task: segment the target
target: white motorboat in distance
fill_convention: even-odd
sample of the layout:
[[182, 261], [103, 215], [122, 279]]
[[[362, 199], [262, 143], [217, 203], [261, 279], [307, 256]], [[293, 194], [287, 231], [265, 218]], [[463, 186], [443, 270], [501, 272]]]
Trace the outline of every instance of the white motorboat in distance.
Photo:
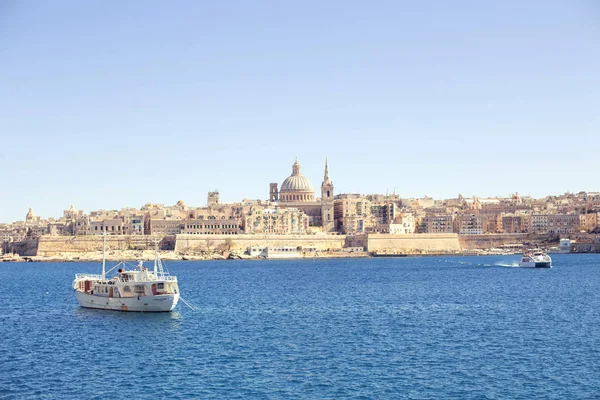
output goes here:
[[537, 251], [526, 252], [523, 254], [521, 262], [519, 264], [520, 267], [529, 268], [552, 268], [552, 261], [550, 256], [542, 251], [536, 250]]
[[101, 275], [83, 274], [76, 274], [72, 286], [75, 291], [77, 299], [81, 307], [87, 308], [122, 311], [139, 312], [168, 312], [174, 309], [180, 298], [177, 277], [164, 272], [162, 263], [158, 255], [158, 243], [155, 249], [156, 253], [153, 271], [144, 267], [141, 260], [134, 270], [127, 270], [124, 263], [120, 262], [107, 273], [117, 269], [116, 273], [110, 278], [106, 277], [105, 267], [106, 235], [104, 237], [103, 250], [102, 271]]

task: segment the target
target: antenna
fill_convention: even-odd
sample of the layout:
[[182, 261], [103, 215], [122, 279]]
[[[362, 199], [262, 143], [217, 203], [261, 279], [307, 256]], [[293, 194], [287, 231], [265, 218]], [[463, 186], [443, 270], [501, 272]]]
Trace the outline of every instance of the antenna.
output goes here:
[[162, 263], [159, 257], [159, 251], [158, 246], [160, 241], [159, 240], [155, 238], [154, 240], [155, 246], [155, 252], [154, 269], [154, 273], [156, 277], [162, 280], [164, 280], [165, 275]]
[[158, 259], [158, 239], [155, 238], [154, 240], [155, 248], [155, 253], [154, 266], [153, 271], [155, 276], [157, 275]]
[[106, 231], [104, 231], [103, 236], [103, 247], [102, 266], [102, 271], [101, 278], [103, 282], [105, 279], [105, 271], [106, 251]]

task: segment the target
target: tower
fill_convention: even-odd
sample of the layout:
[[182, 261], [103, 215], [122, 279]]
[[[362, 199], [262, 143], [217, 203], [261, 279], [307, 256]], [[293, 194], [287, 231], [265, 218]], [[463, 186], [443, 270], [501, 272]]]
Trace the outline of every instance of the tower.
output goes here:
[[269, 197], [271, 202], [274, 202], [279, 201], [278, 183], [270, 183], [270, 188]]
[[215, 207], [219, 205], [219, 192], [215, 190], [216, 191], [208, 192], [207, 201], [207, 205], [210, 209], [210, 207]]
[[322, 226], [323, 232], [332, 232], [335, 230], [334, 211], [334, 186], [329, 176], [328, 161], [326, 157], [324, 177], [321, 187], [321, 208]]

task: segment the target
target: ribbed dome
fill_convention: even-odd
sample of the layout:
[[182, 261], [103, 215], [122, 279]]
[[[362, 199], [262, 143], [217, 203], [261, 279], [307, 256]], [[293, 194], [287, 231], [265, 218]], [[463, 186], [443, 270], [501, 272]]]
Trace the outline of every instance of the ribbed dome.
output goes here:
[[297, 175], [293, 175], [286, 178], [281, 187], [281, 192], [314, 192], [313, 187], [309, 180], [301, 174]]
[[293, 170], [292, 175], [285, 179], [281, 186], [280, 193], [280, 200], [284, 202], [291, 201], [298, 201], [303, 202], [314, 201], [314, 190], [312, 185], [309, 180], [300, 173], [300, 165], [296, 159], [296, 161], [293, 166]]

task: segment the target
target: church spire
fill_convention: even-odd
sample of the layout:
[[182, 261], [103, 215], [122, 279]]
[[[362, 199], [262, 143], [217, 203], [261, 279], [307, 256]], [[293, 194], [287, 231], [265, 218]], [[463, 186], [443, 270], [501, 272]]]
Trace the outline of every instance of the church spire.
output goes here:
[[327, 185], [331, 184], [330, 175], [329, 177], [328, 160], [326, 156], [326, 161], [325, 168], [323, 185]]

